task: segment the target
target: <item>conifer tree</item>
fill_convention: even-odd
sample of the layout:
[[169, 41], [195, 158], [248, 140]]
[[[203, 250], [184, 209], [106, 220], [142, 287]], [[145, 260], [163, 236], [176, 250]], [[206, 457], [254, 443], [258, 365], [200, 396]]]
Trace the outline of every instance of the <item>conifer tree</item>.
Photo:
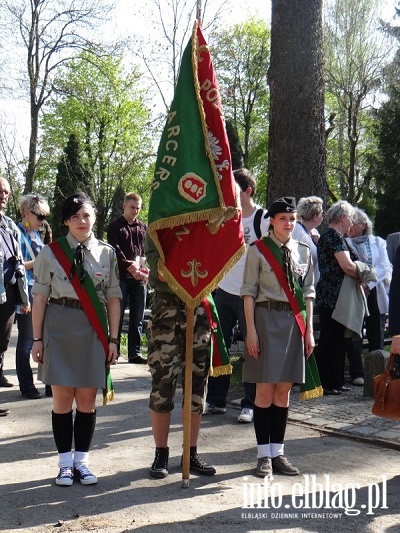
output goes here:
[[76, 192], [81, 191], [92, 197], [91, 190], [91, 179], [88, 172], [83, 167], [80, 160], [79, 143], [75, 134], [71, 134], [63, 153], [57, 166], [57, 173], [53, 201], [52, 219], [51, 221], [54, 239], [66, 234], [66, 229], [63, 223], [60, 219], [61, 207], [65, 199], [70, 195]]

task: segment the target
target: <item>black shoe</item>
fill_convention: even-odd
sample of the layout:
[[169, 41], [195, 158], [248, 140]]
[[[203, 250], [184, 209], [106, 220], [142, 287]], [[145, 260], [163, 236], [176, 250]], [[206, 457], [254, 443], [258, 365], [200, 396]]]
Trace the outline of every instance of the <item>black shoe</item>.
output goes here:
[[45, 385], [45, 396], [48, 397], [52, 397], [53, 395], [51, 385]]
[[8, 380], [3, 374], [0, 378], [0, 387], [12, 387], [15, 385], [9, 381]]
[[350, 387], [342, 386], [339, 390], [342, 392], [348, 392], [352, 389]]
[[167, 477], [168, 473], [168, 469], [169, 447], [163, 448], [156, 448], [155, 457], [154, 461], [150, 469], [150, 475], [155, 478], [159, 478], [159, 479]]
[[0, 409], [0, 417], [7, 416], [9, 413], [10, 415], [10, 410], [8, 409]]
[[324, 396], [331, 395], [341, 395], [341, 390], [331, 389], [323, 389], [323, 394]]
[[143, 358], [139, 355], [128, 359], [128, 363], [135, 364], [147, 364], [147, 360]]
[[87, 466], [88, 465], [80, 465], [75, 467], [74, 466], [73, 476], [74, 474], [74, 479], [79, 480], [82, 485], [87, 485], [96, 484], [98, 480], [96, 476], [90, 472], [90, 471]]
[[[197, 452], [197, 447], [190, 447], [190, 470], [194, 473], [207, 476], [211, 476], [216, 474], [215, 468], [207, 463], [201, 459]], [[181, 463], [182, 466], [182, 460]]]
[[42, 396], [36, 388], [35, 388], [22, 393], [21, 393], [24, 398], [33, 400], [34, 399], [38, 399], [42, 398]]

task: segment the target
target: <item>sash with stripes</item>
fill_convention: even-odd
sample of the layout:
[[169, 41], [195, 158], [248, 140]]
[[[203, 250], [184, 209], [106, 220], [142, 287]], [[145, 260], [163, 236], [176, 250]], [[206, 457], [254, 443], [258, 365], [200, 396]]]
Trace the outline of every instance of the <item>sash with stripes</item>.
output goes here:
[[[51, 242], [49, 246], [68, 277], [69, 278], [89, 321], [96, 333], [104, 349], [106, 357], [108, 353], [108, 326], [106, 312], [104, 307], [99, 298], [92, 280], [89, 275], [85, 275], [82, 286], [76, 271], [71, 279], [70, 273], [72, 264], [74, 258], [74, 254], [65, 236], [59, 239]], [[103, 405], [105, 405], [115, 397], [110, 368], [107, 364], [106, 366], [106, 382], [103, 391]]]
[[[277, 244], [269, 237], [264, 237], [263, 239], [257, 240], [254, 244], [270, 265], [288, 299], [290, 305], [297, 324], [304, 339], [306, 331], [306, 306], [304, 296], [301, 288], [296, 278], [293, 279], [295, 289], [294, 293], [291, 291], [284, 272], [282, 259], [283, 255], [281, 250]], [[318, 369], [314, 354], [312, 353], [309, 357], [305, 359], [305, 383], [300, 384], [300, 400], [304, 400], [321, 397], [323, 394], [323, 389], [321, 385]]]

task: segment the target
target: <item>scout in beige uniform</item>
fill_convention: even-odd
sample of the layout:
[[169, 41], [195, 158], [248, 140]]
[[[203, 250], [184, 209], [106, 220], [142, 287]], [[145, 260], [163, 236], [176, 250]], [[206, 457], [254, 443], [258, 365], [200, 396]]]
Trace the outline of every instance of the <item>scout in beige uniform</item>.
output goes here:
[[[286, 284], [279, 282], [276, 272], [257, 246], [258, 241], [248, 249], [241, 292], [244, 302], [247, 331], [245, 347], [245, 361], [243, 367], [243, 381], [256, 384], [256, 393], [254, 415], [254, 423], [257, 442], [258, 460], [256, 472], [260, 477], [270, 476], [272, 472], [298, 476], [299, 470], [288, 462], [284, 454], [284, 438], [287, 421], [290, 391], [293, 383], [304, 383], [305, 369], [304, 351], [309, 356], [314, 348], [314, 340], [312, 330], [312, 302], [314, 297], [313, 272], [310, 247], [290, 238], [296, 222], [294, 198], [283, 198], [273, 203], [268, 211], [271, 226], [267, 240], [276, 251], [286, 269], [281, 269]], [[294, 279], [307, 309], [307, 319], [304, 325], [304, 339], [294, 317], [284, 286], [294, 292], [294, 288]]]
[[[97, 389], [104, 387], [106, 363], [113, 364], [117, 356], [117, 340], [121, 293], [116, 272], [116, 256], [112, 247], [96, 239], [92, 232], [95, 219], [95, 211], [90, 199], [84, 193], [77, 193], [67, 198], [62, 207], [62, 219], [69, 230], [66, 241], [75, 254], [70, 273], [66, 272], [60, 264], [49, 245], [44, 247], [37, 257], [34, 266], [35, 282], [32, 289], [34, 295], [32, 316], [33, 322], [33, 337], [32, 357], [39, 365], [39, 379], [52, 386], [53, 394], [52, 424], [54, 437], [59, 454], [59, 474], [56, 479], [57, 485], [72, 485], [74, 477], [84, 484], [97, 483], [97, 478], [88, 469], [89, 450], [95, 427], [96, 415], [95, 405]], [[81, 283], [88, 274], [92, 281], [100, 303], [106, 307], [110, 338], [106, 355], [103, 346], [85, 312], [70, 280], [75, 272], [79, 272]], [[73, 423], [72, 407], [75, 399], [76, 415]], [[75, 452], [73, 457], [72, 450], [73, 435], [75, 442]]]

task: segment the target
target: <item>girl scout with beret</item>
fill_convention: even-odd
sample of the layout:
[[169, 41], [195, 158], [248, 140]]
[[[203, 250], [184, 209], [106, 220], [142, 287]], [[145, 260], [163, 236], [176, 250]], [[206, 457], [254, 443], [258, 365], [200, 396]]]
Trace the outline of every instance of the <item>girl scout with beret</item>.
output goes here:
[[299, 475], [299, 470], [289, 462], [284, 453], [284, 439], [287, 421], [290, 391], [294, 383], [303, 383], [305, 379], [305, 357], [312, 353], [314, 346], [312, 323], [312, 310], [314, 291], [311, 251], [307, 245], [291, 238], [296, 222], [296, 208], [294, 198], [286, 197], [273, 202], [267, 214], [270, 218], [270, 227], [268, 235], [252, 244], [247, 252], [241, 295], [244, 299], [244, 304], [247, 332], [243, 370], [243, 382], [256, 383], [256, 393], [254, 413], [254, 422], [257, 444], [257, 463], [256, 474], [261, 477], [271, 476], [273, 472], [288, 475]]
[[[53, 396], [52, 427], [59, 460], [59, 473], [56, 479], [56, 485], [67, 486], [72, 485], [75, 478], [85, 485], [96, 483], [98, 478], [89, 471], [89, 451], [96, 423], [96, 411], [95, 406], [97, 389], [106, 387], [106, 367], [116, 362], [121, 293], [116, 270], [116, 256], [113, 248], [95, 237], [92, 231], [95, 220], [95, 209], [89, 197], [83, 193], [76, 193], [66, 198], [61, 211], [62, 220], [69, 230], [68, 235], [44, 247], [35, 260], [34, 267], [35, 282], [32, 289], [34, 295], [32, 315], [33, 323], [33, 338], [32, 357], [39, 365], [38, 379], [52, 386]], [[73, 420], [73, 404], [75, 400], [76, 414]], [[72, 450], [73, 437], [75, 444], [74, 454]]]

